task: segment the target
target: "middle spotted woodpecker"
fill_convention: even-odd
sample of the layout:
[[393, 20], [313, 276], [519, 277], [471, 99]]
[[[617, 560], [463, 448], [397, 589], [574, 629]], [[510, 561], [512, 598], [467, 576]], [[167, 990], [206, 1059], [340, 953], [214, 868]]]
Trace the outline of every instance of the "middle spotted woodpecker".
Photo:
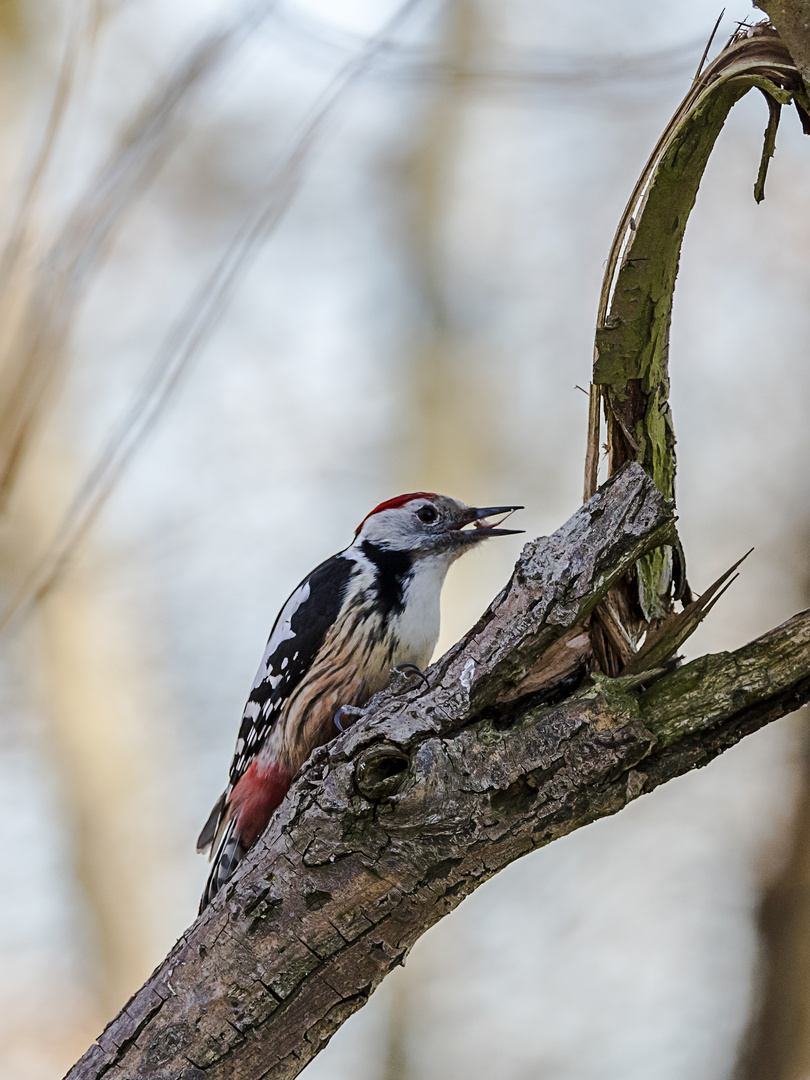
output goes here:
[[227, 785], [199, 836], [197, 850], [211, 852], [212, 867], [201, 902], [201, 911], [227, 880], [263, 830], [310, 752], [339, 733], [336, 718], [342, 706], [359, 706], [388, 684], [392, 668], [408, 666], [423, 669], [428, 663], [439, 636], [440, 592], [450, 564], [485, 538], [520, 532], [491, 525], [485, 520], [523, 507], [469, 507], [449, 497], [416, 491], [380, 503], [359, 525], [351, 545], [313, 570], [292, 593], [275, 621], [243, 715]]

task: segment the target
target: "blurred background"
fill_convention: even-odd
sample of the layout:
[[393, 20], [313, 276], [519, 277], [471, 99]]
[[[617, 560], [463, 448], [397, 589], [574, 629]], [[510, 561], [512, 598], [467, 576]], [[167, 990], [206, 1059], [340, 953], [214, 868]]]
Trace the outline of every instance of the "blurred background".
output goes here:
[[[345, 544], [368, 509], [401, 490], [439, 490], [471, 503], [526, 503], [521, 523], [531, 535], [554, 531], [581, 501], [587, 407], [594, 320], [604, 260], [625, 202], [653, 144], [690, 82], [719, 9], [714, 1], [412, 0], [398, 21], [390, 0], [173, 0], [1, 0], [0, 5], [0, 500], [0, 850], [0, 1078], [50, 1080], [67, 1070], [193, 919], [207, 870], [194, 839], [224, 783], [243, 703], [277, 610], [304, 573]], [[750, 738], [712, 765], [509, 867], [431, 932], [305, 1073], [312, 1080], [427, 1080], [486, 1075], [501, 1080], [802, 1080], [810, 1075], [810, 799], [803, 717], [791, 717]], [[810, 143], [786, 110], [763, 206], [751, 197], [768, 110], [754, 92], [735, 108], [713, 156], [687, 232], [676, 299], [671, 355], [673, 409], [679, 440], [679, 514], [693, 587], [700, 591], [752, 545], [742, 576], [690, 644], [689, 654], [735, 648], [807, 606], [809, 587]], [[521, 542], [494, 544], [453, 569], [444, 596], [443, 649], [467, 629], [507, 577]], [[746, 0], [731, 0], [717, 41], [754, 13]]]

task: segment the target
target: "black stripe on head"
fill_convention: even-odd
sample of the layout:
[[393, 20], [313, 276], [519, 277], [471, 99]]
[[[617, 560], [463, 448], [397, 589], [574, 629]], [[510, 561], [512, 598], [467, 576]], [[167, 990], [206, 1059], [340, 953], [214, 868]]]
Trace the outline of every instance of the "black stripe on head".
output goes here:
[[365, 540], [361, 546], [362, 553], [370, 560], [377, 570], [376, 587], [384, 626], [392, 615], [401, 613], [405, 606], [404, 595], [406, 585], [412, 574], [413, 560], [407, 552], [385, 549]]

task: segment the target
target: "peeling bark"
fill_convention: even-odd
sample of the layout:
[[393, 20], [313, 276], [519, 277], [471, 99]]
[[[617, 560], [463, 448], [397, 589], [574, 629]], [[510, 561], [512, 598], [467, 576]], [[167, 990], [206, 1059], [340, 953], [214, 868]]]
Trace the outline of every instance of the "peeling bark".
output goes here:
[[[810, 612], [803, 613], [738, 652], [705, 657], [683, 667], [614, 679], [596, 673], [588, 639], [591, 613], [612, 586], [645, 553], [673, 540], [674, 512], [640, 465], [630, 463], [607, 482], [555, 535], [526, 544], [511, 580], [470, 633], [429, 671], [429, 689], [402, 678], [360, 711], [351, 730], [312, 755], [263, 837], [235, 876], [68, 1076], [70, 1080], [276, 1078], [294, 1078], [405, 955], [422, 933], [513, 860], [621, 807], [662, 782], [705, 763], [750, 732], [810, 699]], [[565, 663], [568, 648], [577, 661]]]

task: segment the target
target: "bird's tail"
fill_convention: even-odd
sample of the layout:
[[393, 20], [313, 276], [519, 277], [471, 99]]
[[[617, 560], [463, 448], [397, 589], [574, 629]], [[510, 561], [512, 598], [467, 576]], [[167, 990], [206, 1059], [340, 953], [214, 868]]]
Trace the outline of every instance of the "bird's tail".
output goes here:
[[196, 849], [199, 854], [210, 850], [215, 842], [220, 825], [223, 819], [225, 810], [226, 792], [223, 792], [211, 812], [197, 840]]
[[277, 762], [260, 767], [254, 760], [231, 790], [221, 797], [213, 809], [197, 841], [197, 851], [212, 850], [212, 867], [201, 901], [200, 911], [204, 910], [218, 890], [230, 879], [239, 863], [266, 827], [274, 810], [280, 805], [290, 785], [291, 773]]
[[239, 863], [244, 857], [247, 852], [247, 848], [244, 844], [235, 818], [231, 818], [227, 823], [219, 841], [216, 851], [212, 858], [212, 866], [202, 896], [199, 910], [200, 914], [205, 909], [222, 886], [230, 879]]

